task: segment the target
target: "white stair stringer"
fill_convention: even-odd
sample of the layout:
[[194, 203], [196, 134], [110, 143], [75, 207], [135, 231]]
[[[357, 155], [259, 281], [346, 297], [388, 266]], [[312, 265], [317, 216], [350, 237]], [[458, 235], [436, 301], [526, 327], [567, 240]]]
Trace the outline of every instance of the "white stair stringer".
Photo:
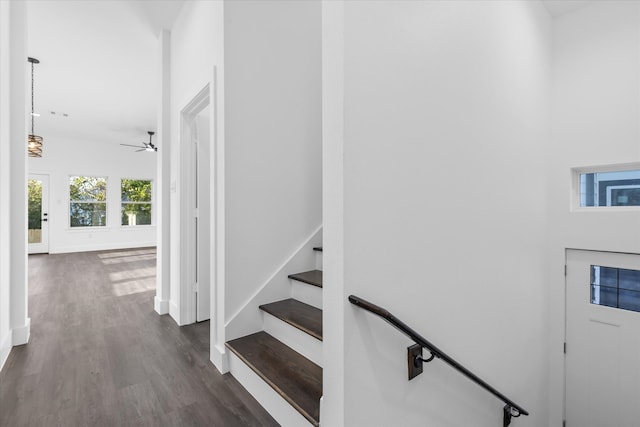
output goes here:
[[308, 427], [312, 424], [281, 396], [234, 353], [230, 350], [228, 353], [230, 372], [242, 385], [269, 413], [279, 424], [285, 427]]
[[323, 268], [323, 251], [314, 251], [315, 253], [315, 268], [318, 270], [322, 270]]
[[269, 334], [316, 364], [322, 367], [322, 341], [287, 323], [266, 312], [263, 312], [263, 330]]

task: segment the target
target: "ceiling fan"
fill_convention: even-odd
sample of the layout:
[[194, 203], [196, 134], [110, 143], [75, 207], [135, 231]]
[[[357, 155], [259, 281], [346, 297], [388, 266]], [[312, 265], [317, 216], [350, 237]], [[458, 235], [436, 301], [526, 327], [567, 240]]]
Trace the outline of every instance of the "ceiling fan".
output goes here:
[[158, 151], [158, 147], [153, 144], [152, 141], [152, 136], [156, 133], [152, 131], [148, 131], [149, 137], [149, 143], [143, 142], [142, 145], [120, 144], [120, 145], [124, 146], [140, 148], [135, 152], [147, 151], [152, 152], [156, 152]]

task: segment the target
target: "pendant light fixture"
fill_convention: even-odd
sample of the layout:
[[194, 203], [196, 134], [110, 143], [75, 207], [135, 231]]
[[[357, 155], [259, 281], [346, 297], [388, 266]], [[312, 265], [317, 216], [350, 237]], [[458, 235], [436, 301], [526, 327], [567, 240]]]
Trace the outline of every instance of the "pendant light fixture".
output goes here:
[[35, 135], [34, 128], [34, 122], [36, 114], [34, 108], [34, 65], [41, 63], [38, 59], [30, 57], [29, 56], [27, 61], [31, 63], [31, 132], [28, 136], [28, 153], [29, 157], [42, 157], [43, 137]]

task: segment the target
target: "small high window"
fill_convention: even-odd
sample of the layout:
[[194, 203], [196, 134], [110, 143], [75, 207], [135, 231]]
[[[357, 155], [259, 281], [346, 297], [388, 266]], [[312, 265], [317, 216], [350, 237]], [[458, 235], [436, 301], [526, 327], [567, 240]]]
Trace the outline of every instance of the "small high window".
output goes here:
[[152, 180], [121, 179], [121, 225], [125, 226], [148, 225], [152, 225]]
[[71, 176], [69, 188], [70, 212], [70, 227], [93, 227], [106, 226], [107, 217], [106, 216], [106, 191], [107, 183], [106, 178], [101, 177]]
[[640, 312], [640, 271], [595, 265], [591, 265], [591, 303], [594, 304]]
[[580, 186], [580, 207], [617, 206], [640, 206], [640, 169], [633, 170], [626, 170], [606, 172], [581, 173], [579, 182]]

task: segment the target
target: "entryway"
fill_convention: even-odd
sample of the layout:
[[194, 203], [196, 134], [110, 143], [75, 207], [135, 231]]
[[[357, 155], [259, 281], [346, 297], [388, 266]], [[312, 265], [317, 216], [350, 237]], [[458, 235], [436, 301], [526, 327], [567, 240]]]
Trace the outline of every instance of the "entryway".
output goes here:
[[565, 417], [567, 427], [637, 427], [640, 416], [640, 255], [593, 251], [567, 250], [566, 300]]
[[48, 253], [49, 249], [48, 214], [49, 176], [42, 174], [30, 174], [28, 180], [28, 254]]
[[211, 279], [215, 273], [211, 261], [211, 233], [212, 227], [211, 202], [213, 172], [211, 158], [212, 136], [216, 130], [213, 125], [211, 102], [212, 98], [211, 85], [207, 84], [186, 106], [181, 113], [181, 169], [180, 178], [182, 183], [180, 205], [182, 251], [180, 259], [181, 309], [181, 325], [208, 320], [211, 315]]

